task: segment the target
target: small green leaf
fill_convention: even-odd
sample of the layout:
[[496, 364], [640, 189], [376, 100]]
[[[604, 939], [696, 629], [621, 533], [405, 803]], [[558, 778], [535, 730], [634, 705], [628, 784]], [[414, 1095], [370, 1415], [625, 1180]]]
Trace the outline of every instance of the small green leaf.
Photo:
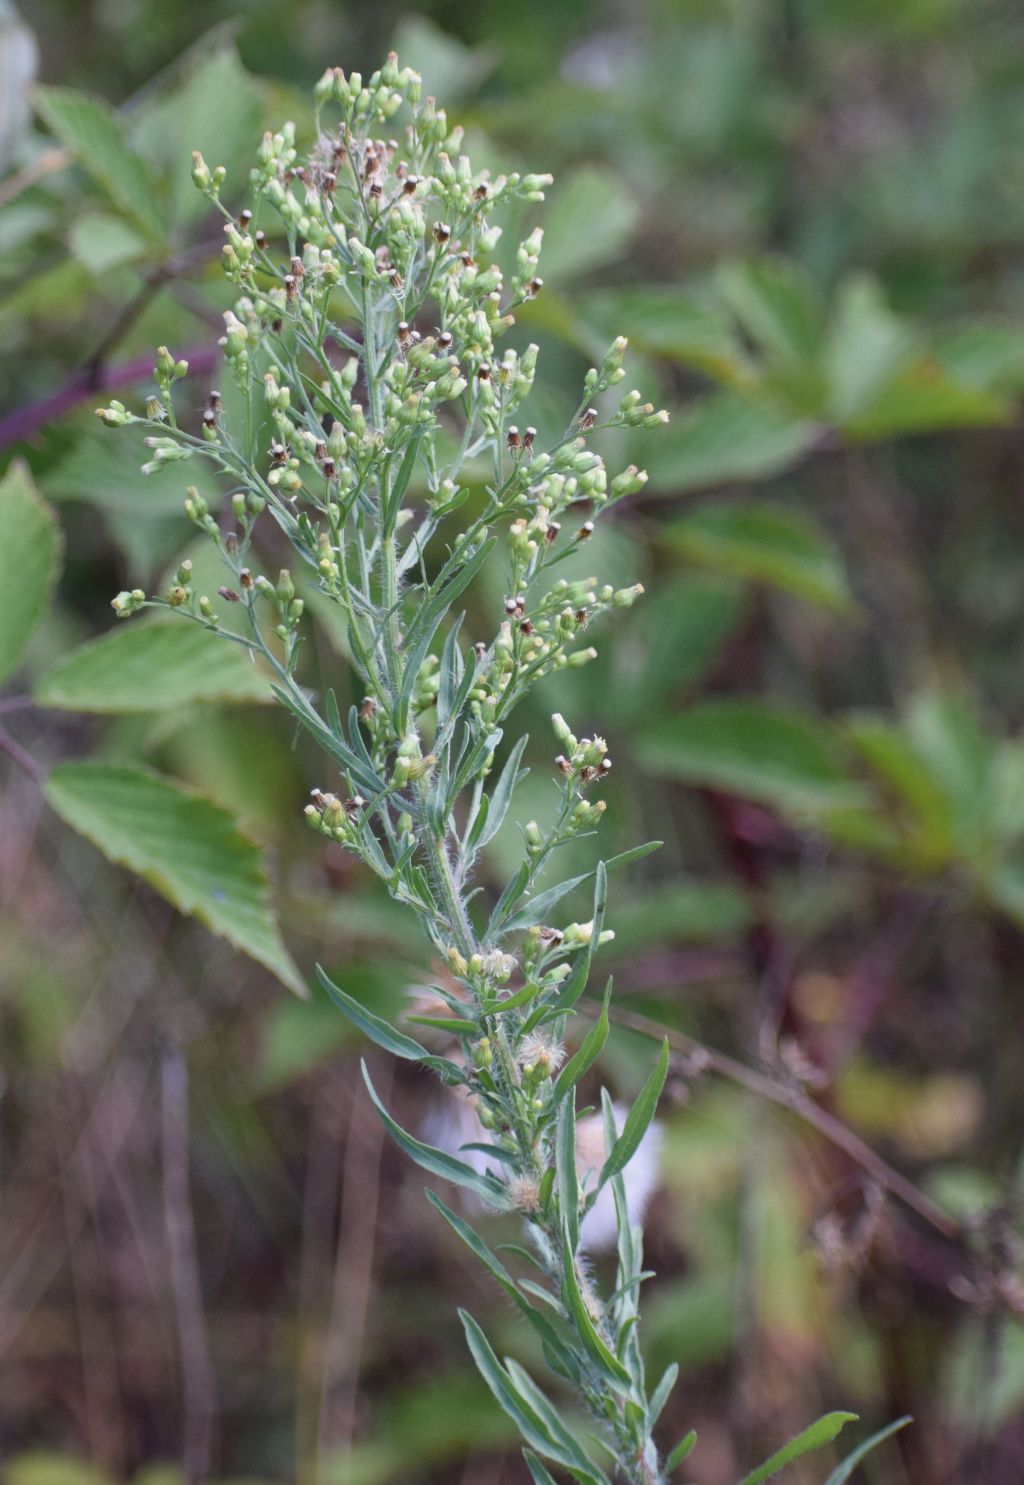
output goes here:
[[741, 1481], [739, 1485], [760, 1485], [797, 1459], [833, 1441], [849, 1421], [857, 1421], [858, 1414], [837, 1411], [824, 1416], [802, 1432]]
[[743, 698], [704, 701], [650, 730], [640, 743], [640, 756], [650, 770], [702, 787], [714, 788], [753, 798], [786, 810], [817, 810], [862, 804], [863, 790], [848, 779], [838, 761], [825, 725], [796, 711]]
[[671, 1473], [676, 1468], [690, 1455], [697, 1442], [697, 1435], [695, 1429], [691, 1431], [675, 1446], [667, 1458], [665, 1468], [667, 1473]]
[[675, 1385], [679, 1375], [679, 1365], [674, 1362], [667, 1367], [654, 1391], [650, 1396], [648, 1408], [651, 1428], [655, 1425]]
[[625, 1121], [621, 1132], [606, 1159], [601, 1172], [599, 1185], [603, 1185], [613, 1176], [623, 1171], [639, 1147], [654, 1116], [667, 1074], [669, 1059], [669, 1046], [666, 1038], [662, 1044], [658, 1062], [645, 1082]]
[[426, 1049], [413, 1039], [401, 1033], [341, 989], [333, 982], [320, 965], [316, 965], [316, 972], [318, 980], [331, 999], [353, 1024], [371, 1040], [393, 1055], [406, 1060], [420, 1061], [430, 1056]]
[[402, 1128], [389, 1114], [380, 1100], [373, 1086], [365, 1062], [361, 1062], [362, 1074], [372, 1101], [382, 1121], [395, 1141], [421, 1168], [473, 1191], [492, 1207], [505, 1207], [507, 1203], [503, 1187], [493, 1176], [482, 1175], [466, 1163], [445, 1152], [417, 1139]]
[[910, 1424], [913, 1420], [911, 1416], [907, 1415], [890, 1424], [877, 1432], [851, 1452], [836, 1468], [829, 1476], [824, 1485], [845, 1485], [860, 1462], [880, 1444]]
[[4, 566], [4, 617], [0, 629], [0, 684], [13, 674], [18, 666], [30, 637], [46, 608], [59, 566], [60, 546], [59, 531], [52, 513], [35, 489], [25, 465], [19, 461], [10, 466], [0, 483], [0, 545]]
[[125, 623], [63, 656], [40, 679], [33, 694], [41, 706], [108, 714], [172, 710], [203, 702], [271, 702], [273, 698], [266, 676], [241, 647], [195, 624], [179, 620], [154, 623]]
[[83, 166], [117, 206], [140, 225], [152, 237], [161, 235], [163, 226], [154, 177], [144, 161], [128, 142], [121, 122], [104, 102], [69, 88], [39, 87], [34, 94], [35, 106], [47, 127]]
[[529, 1449], [523, 1449], [523, 1455], [531, 1474], [533, 1485], [556, 1485], [554, 1479], [543, 1463]]
[[44, 785], [48, 802], [64, 820], [94, 843], [109, 859], [139, 874], [181, 911], [191, 915], [265, 967], [300, 996], [308, 995], [305, 983], [284, 946], [273, 911], [262, 850], [240, 832], [233, 815], [170, 779], [141, 767], [93, 762], [68, 762], [55, 766]]
[[667, 538], [686, 557], [718, 572], [768, 584], [838, 611], [848, 611], [853, 605], [841, 556], [823, 531], [803, 513], [763, 502], [708, 504], [667, 528]]

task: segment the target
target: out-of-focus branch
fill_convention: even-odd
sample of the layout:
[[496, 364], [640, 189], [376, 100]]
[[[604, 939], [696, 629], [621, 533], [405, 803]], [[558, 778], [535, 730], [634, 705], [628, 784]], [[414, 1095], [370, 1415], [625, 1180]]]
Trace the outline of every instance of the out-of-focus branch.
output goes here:
[[[948, 1241], [962, 1245], [965, 1235], [961, 1224], [891, 1165], [854, 1132], [800, 1089], [749, 1066], [645, 1015], [619, 1007], [611, 1007], [608, 1014], [616, 1023], [658, 1041], [667, 1038], [670, 1048], [695, 1061], [699, 1069], [709, 1071], [796, 1115], [849, 1157], [883, 1189], [896, 1198]], [[599, 1014], [595, 1003], [580, 1002], [580, 1009], [592, 1016]]]

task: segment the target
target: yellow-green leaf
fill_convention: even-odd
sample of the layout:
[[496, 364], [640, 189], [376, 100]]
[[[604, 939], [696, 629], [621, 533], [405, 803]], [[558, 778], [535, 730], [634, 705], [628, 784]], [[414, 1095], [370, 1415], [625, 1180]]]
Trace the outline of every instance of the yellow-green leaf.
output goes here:
[[241, 647], [197, 625], [181, 620], [149, 624], [126, 623], [62, 657], [39, 681], [34, 696], [40, 704], [51, 707], [108, 714], [160, 711], [211, 701], [269, 702], [273, 699], [266, 676]]

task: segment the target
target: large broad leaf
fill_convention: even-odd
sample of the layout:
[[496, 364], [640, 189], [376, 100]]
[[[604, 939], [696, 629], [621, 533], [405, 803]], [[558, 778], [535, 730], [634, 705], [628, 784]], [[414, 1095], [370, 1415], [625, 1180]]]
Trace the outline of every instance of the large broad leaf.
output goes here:
[[153, 236], [160, 237], [162, 228], [162, 216], [153, 175], [143, 160], [127, 141], [122, 123], [103, 101], [68, 88], [41, 87], [34, 94], [35, 106], [47, 127], [80, 163], [118, 207]]
[[1009, 424], [1015, 416], [1014, 401], [996, 393], [957, 383], [951, 379], [937, 360], [924, 359], [914, 363], [885, 387], [874, 400], [846, 421], [842, 431], [848, 439], [879, 441], [898, 436], [965, 428], [999, 426]]
[[51, 512], [34, 488], [26, 468], [21, 462], [12, 465], [0, 483], [0, 551], [2, 555], [4, 578], [4, 613], [0, 628], [0, 684], [16, 670], [32, 632], [45, 609], [58, 568], [60, 546], [58, 528]]
[[858, 1415], [837, 1411], [824, 1416], [792, 1440], [763, 1464], [744, 1478], [740, 1485], [758, 1485], [771, 1478], [786, 1466], [804, 1455], [833, 1441], [848, 1421], [856, 1421]]
[[796, 265], [781, 259], [760, 260], [722, 264], [715, 277], [720, 292], [751, 340], [772, 360], [801, 367], [814, 360], [820, 350], [824, 324], [823, 305], [812, 283]]
[[655, 772], [696, 785], [742, 794], [786, 810], [814, 812], [855, 806], [862, 802], [862, 791], [848, 779], [838, 761], [825, 725], [791, 710], [746, 699], [734, 698], [704, 702], [655, 727], [641, 740], [640, 753], [645, 765]]
[[125, 624], [63, 657], [39, 680], [34, 698], [44, 706], [101, 713], [126, 713], [170, 710], [204, 701], [268, 702], [273, 700], [267, 678], [243, 648], [187, 620], [147, 624]]
[[789, 468], [812, 448], [820, 430], [815, 422], [735, 392], [723, 392], [704, 399], [688, 411], [673, 417], [671, 425], [650, 444], [649, 458], [652, 483], [656, 489], [679, 491], [709, 487], [733, 480], [759, 479]]
[[652, 352], [698, 370], [723, 383], [735, 383], [751, 374], [750, 361], [725, 312], [713, 302], [687, 294], [672, 286], [632, 286], [627, 288], [587, 294], [577, 308], [601, 349], [627, 328], [631, 348]]
[[705, 506], [668, 527], [668, 538], [681, 553], [718, 571], [766, 583], [838, 610], [846, 610], [853, 606], [841, 556], [824, 532], [804, 514], [765, 502], [716, 504]]
[[637, 716], [652, 717], [677, 707], [680, 695], [696, 686], [713, 665], [740, 621], [745, 595], [743, 584], [733, 579], [696, 571], [660, 581], [656, 591], [628, 614], [626, 635], [615, 651], [616, 674], [604, 697], [609, 715], [623, 726], [634, 726]]
[[191, 150], [201, 151], [211, 168], [223, 165], [227, 172], [223, 194], [229, 199], [248, 184], [247, 164], [258, 141], [262, 112], [261, 86], [244, 68], [232, 46], [204, 49], [174, 88], [144, 105], [133, 119], [130, 131], [131, 142], [169, 174], [170, 211], [175, 221], [187, 220], [208, 211], [208, 204], [191, 180]]
[[828, 409], [837, 424], [844, 425], [873, 402], [907, 362], [915, 349], [912, 333], [888, 308], [880, 288], [874, 280], [858, 275], [847, 280], [840, 290], [827, 347]]
[[586, 167], [571, 175], [562, 177], [550, 193], [550, 204], [546, 213], [545, 231], [541, 266], [545, 279], [553, 283], [570, 275], [577, 276], [596, 266], [617, 259], [630, 237], [638, 216], [638, 207], [618, 175], [608, 170]]
[[140, 767], [93, 762], [71, 762], [56, 766], [44, 786], [49, 803], [66, 822], [88, 838], [111, 860], [141, 875], [177, 908], [193, 916], [269, 970], [300, 996], [308, 993], [303, 980], [283, 944], [271, 903], [262, 849], [240, 832], [233, 817], [220, 807], [163, 776]]

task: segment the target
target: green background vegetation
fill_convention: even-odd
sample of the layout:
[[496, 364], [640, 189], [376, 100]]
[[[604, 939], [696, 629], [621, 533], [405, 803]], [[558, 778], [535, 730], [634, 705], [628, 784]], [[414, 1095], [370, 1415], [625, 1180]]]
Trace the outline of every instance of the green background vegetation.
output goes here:
[[[390, 1011], [432, 973], [415, 922], [302, 826], [301, 806], [323, 767], [248, 672], [201, 651], [161, 662], [155, 649], [70, 651], [111, 628], [110, 596], [167, 579], [191, 539], [175, 470], [142, 480], [139, 446], [92, 416], [102, 388], [144, 397], [155, 343], [167, 342], [206, 376], [229, 289], [216, 268], [221, 236], [188, 178], [191, 148], [241, 174], [263, 127], [290, 116], [308, 130], [310, 85], [328, 63], [370, 70], [393, 43], [468, 130], [480, 162], [556, 172], [545, 218], [544, 289], [513, 334], [542, 344], [535, 422], [557, 425], [589, 359], [627, 330], [636, 383], [674, 418], [642, 446], [651, 484], [594, 538], [594, 569], [649, 596], [596, 637], [600, 662], [552, 682], [532, 705], [522, 819], [549, 799], [550, 709], [610, 739], [607, 851], [663, 837], [665, 849], [613, 879], [607, 964], [621, 1010], [728, 1053], [769, 1083], [754, 1092], [680, 1050], [666, 1097], [662, 1185], [650, 1213], [645, 1325], [652, 1365], [684, 1368], [666, 1438], [697, 1426], [693, 1478], [722, 1485], [827, 1408], [850, 1406], [872, 1429], [908, 1411], [917, 1422], [864, 1465], [869, 1485], [1017, 1485], [1024, 1474], [1024, 1290], [1020, 1287], [1021, 967], [1024, 962], [1024, 503], [1024, 17], [1011, 0], [639, 0], [626, 6], [558, 0], [429, 5], [39, 0], [0, 15], [0, 61], [16, 76], [24, 23], [39, 41], [41, 90], [30, 122], [0, 86], [0, 470], [15, 459], [0, 496], [0, 726], [11, 745], [0, 762], [0, 1476], [6, 1485], [171, 1484], [186, 1475], [358, 1485], [512, 1485], [525, 1475], [510, 1429], [471, 1368], [454, 1311], [466, 1298], [503, 1345], [530, 1362], [529, 1341], [422, 1196], [420, 1176], [386, 1143], [356, 1079], [360, 1039], [321, 995], [300, 1003], [280, 985], [320, 960], [349, 992]], [[634, 1093], [651, 1061], [652, 1043], [620, 1026], [605, 1057], [613, 1086]], [[230, 936], [246, 903], [250, 960], [101, 855], [84, 835]], [[344, 642], [325, 619], [309, 640], [316, 670], [348, 698]], [[442, 1092], [400, 1069], [387, 1096], [408, 1127], [425, 1117]], [[181, 841], [218, 837], [223, 874], [197, 881]], [[522, 850], [510, 827], [493, 842], [484, 886], [502, 883]], [[58, 545], [24, 470], [57, 515], [63, 552], [55, 600], [44, 598]], [[499, 575], [472, 595], [468, 620], [492, 627]], [[222, 811], [139, 776], [140, 765], [191, 787]], [[157, 842], [138, 840], [137, 810], [163, 821]], [[285, 953], [261, 882], [266, 860]], [[109, 115], [63, 88], [107, 99]]]

